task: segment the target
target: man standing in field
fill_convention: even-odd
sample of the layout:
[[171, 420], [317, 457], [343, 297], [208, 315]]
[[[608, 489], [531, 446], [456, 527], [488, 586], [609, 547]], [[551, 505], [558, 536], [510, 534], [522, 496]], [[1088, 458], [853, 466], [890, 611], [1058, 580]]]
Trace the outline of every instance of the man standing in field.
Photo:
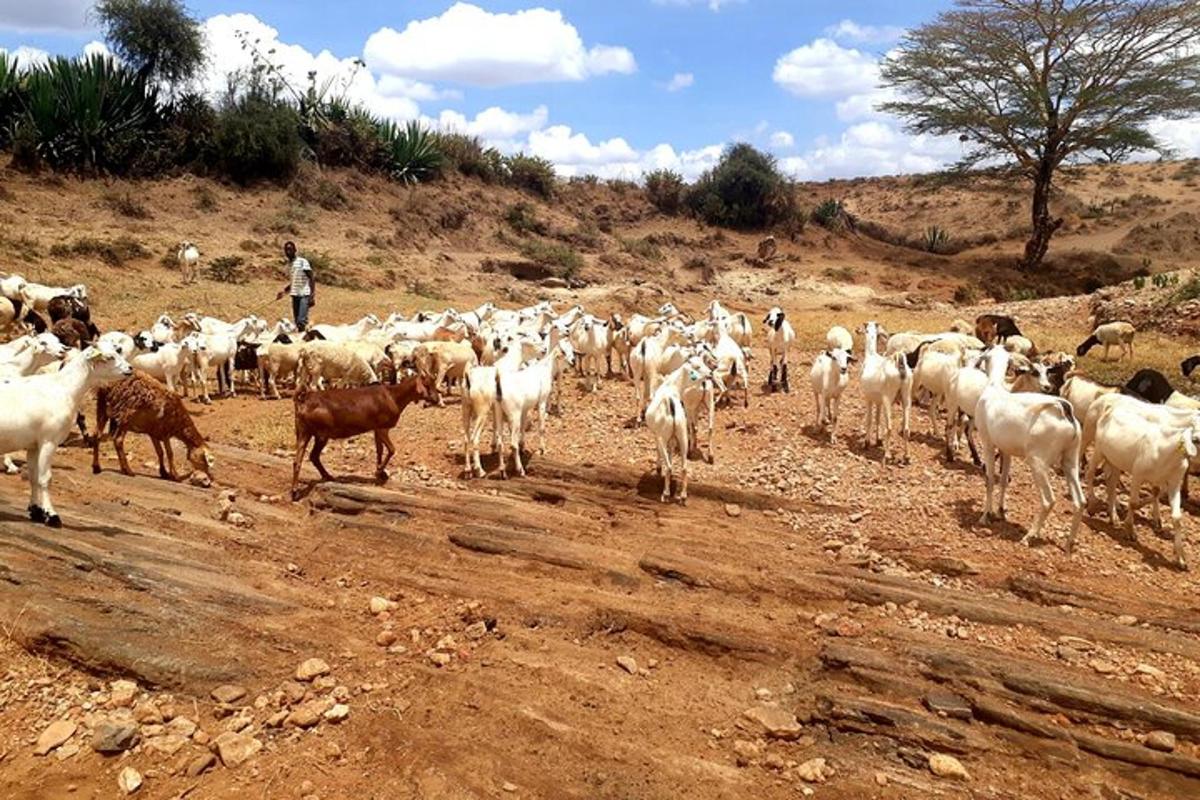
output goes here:
[[290, 294], [292, 303], [294, 321], [299, 331], [305, 331], [307, 326], [309, 310], [315, 307], [315, 279], [312, 268], [308, 260], [297, 255], [295, 242], [289, 241], [284, 244], [284, 252], [289, 268], [290, 282], [277, 295], [276, 299], [282, 299], [286, 294]]

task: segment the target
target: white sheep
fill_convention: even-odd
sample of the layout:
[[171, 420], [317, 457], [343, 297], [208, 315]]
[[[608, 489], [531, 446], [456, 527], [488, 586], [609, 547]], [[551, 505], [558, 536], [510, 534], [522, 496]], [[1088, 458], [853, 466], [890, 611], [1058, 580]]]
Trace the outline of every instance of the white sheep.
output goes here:
[[260, 352], [258, 361], [261, 374], [261, 395], [265, 400], [269, 394], [275, 399], [281, 399], [277, 381], [295, 377], [302, 349], [308, 343], [301, 341], [293, 340], [290, 335], [284, 335], [264, 346]]
[[[908, 463], [912, 386], [912, 371], [904, 354], [898, 354], [888, 357], [878, 354], [879, 327], [875, 321], [867, 322], [865, 330], [865, 352], [860, 380], [861, 389], [866, 405], [864, 432], [865, 446], [869, 448], [882, 443], [884, 462], [891, 459], [892, 407], [899, 397], [901, 404], [902, 416], [900, 428], [904, 451], [903, 460]], [[883, 430], [880, 436], [881, 421]]]
[[1082, 358], [1094, 347], [1099, 344], [1104, 346], [1103, 360], [1107, 361], [1111, 347], [1116, 346], [1122, 348], [1117, 360], [1119, 361], [1127, 355], [1131, 361], [1134, 355], [1133, 343], [1136, 331], [1131, 323], [1124, 321], [1116, 321], [1107, 323], [1096, 327], [1093, 332], [1077, 349], [1077, 355]]
[[1074, 510], [1067, 546], [1069, 554], [1082, 519], [1084, 502], [1079, 473], [1081, 430], [1070, 405], [1063, 398], [1031, 393], [1011, 393], [1003, 386], [1010, 355], [1001, 345], [987, 350], [989, 384], [979, 398], [973, 419], [980, 439], [980, 450], [986, 473], [985, 505], [980, 520], [981, 525], [988, 525], [993, 511], [993, 493], [996, 480], [996, 453], [1000, 454], [999, 495], [999, 513], [1002, 519], [1005, 513], [1005, 496], [1014, 456], [1024, 458], [1029, 465], [1041, 498], [1041, 508], [1032, 527], [1021, 540], [1024, 544], [1038, 535], [1055, 502], [1052, 472], [1054, 466], [1060, 466], [1067, 482]]
[[0, 417], [0, 452], [26, 451], [30, 491], [29, 517], [33, 521], [57, 528], [63, 525], [49, 495], [53, 454], [75, 423], [81, 405], [89, 390], [132, 374], [132, 369], [127, 361], [105, 344], [70, 353], [62, 368], [53, 372], [0, 381], [0, 406], [6, 410]]
[[827, 424], [831, 443], [836, 442], [836, 426], [840, 404], [840, 397], [849, 383], [849, 366], [857, 360], [852, 354], [840, 349], [826, 350], [815, 358], [810, 375], [814, 398], [818, 413], [817, 424], [818, 428]]
[[310, 330], [320, 334], [327, 341], [341, 341], [362, 339], [370, 332], [381, 327], [379, 319], [373, 314], [367, 314], [355, 323], [342, 325], [322, 324], [311, 326]]
[[379, 378], [375, 369], [364, 355], [346, 342], [317, 340], [305, 343], [301, 349], [297, 365], [297, 386], [306, 386], [322, 390], [331, 384], [351, 386], [379, 383]]
[[179, 265], [184, 285], [195, 282], [198, 275], [200, 253], [197, 247], [190, 241], [183, 241], [177, 251], [177, 261]]
[[1189, 460], [1197, 457], [1196, 439], [1200, 432], [1200, 417], [1193, 416], [1185, 425], [1173, 426], [1149, 422], [1136, 410], [1110, 404], [1100, 413], [1096, 424], [1093, 463], [1103, 462], [1107, 468], [1107, 488], [1110, 520], [1116, 523], [1116, 485], [1119, 472], [1130, 475], [1128, 512], [1123, 526], [1131, 540], [1135, 540], [1134, 513], [1141, 504], [1140, 487], [1145, 484], [1151, 488], [1156, 518], [1159, 492], [1165, 492], [1169, 504], [1174, 535], [1174, 554], [1179, 567], [1186, 569], [1187, 565], [1182, 545], [1183, 533], [1181, 518], [1181, 488], [1189, 467]]
[[764, 323], [767, 327], [767, 342], [771, 365], [768, 380], [768, 387], [771, 392], [776, 391], [776, 379], [780, 376], [783, 392], [790, 392], [787, 360], [789, 351], [795, 340], [795, 333], [783, 310], [778, 307], [773, 307], [764, 318]]
[[24, 289], [28, 282], [24, 277], [18, 274], [12, 274], [0, 273], [0, 295], [11, 301], [15, 301], [25, 304], [25, 299]]

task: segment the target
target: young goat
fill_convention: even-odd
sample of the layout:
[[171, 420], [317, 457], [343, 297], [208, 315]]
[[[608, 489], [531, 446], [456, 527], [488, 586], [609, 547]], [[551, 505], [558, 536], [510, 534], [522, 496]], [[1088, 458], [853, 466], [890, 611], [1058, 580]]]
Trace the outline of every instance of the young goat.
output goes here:
[[840, 404], [840, 398], [849, 382], [849, 366], [856, 361], [854, 356], [840, 348], [821, 353], [814, 361], [810, 375], [815, 402], [818, 411], [817, 428], [828, 424], [830, 443], [836, 442], [836, 426]]
[[658, 471], [663, 480], [660, 500], [665, 503], [672, 497], [674, 472], [673, 453], [678, 452], [680, 480], [678, 499], [681, 504], [687, 504], [687, 461], [691, 446], [691, 426], [686, 399], [689, 395], [698, 396], [707, 385], [707, 397], [712, 398], [712, 388], [708, 369], [697, 359], [692, 359], [666, 377], [656, 390], [646, 410], [645, 419], [647, 427], [655, 436]]
[[1010, 354], [1002, 347], [992, 347], [986, 354], [989, 382], [979, 399], [974, 416], [974, 422], [980, 438], [980, 449], [986, 472], [986, 490], [984, 510], [980, 519], [980, 525], [988, 526], [993, 510], [993, 493], [996, 480], [996, 453], [1000, 454], [999, 495], [999, 514], [1002, 519], [1005, 513], [1005, 498], [1013, 456], [1023, 457], [1030, 467], [1041, 498], [1041, 508], [1032, 527], [1021, 540], [1025, 544], [1038, 535], [1055, 502], [1052, 474], [1052, 466], [1060, 465], [1067, 482], [1074, 511], [1066, 550], [1070, 552], [1082, 518], [1084, 501], [1079, 474], [1081, 430], [1069, 403], [1062, 398], [1030, 393], [1009, 393], [1004, 384]]
[[211, 479], [213, 459], [209, 453], [204, 439], [187, 411], [181, 398], [146, 373], [136, 371], [133, 376], [97, 391], [97, 435], [92, 439], [93, 455], [92, 472], [101, 473], [99, 457], [100, 439], [105, 427], [111, 422], [110, 431], [122, 473], [129, 475], [134, 474], [128, 462], [124, 445], [125, 435], [130, 432], [146, 434], [150, 437], [158, 459], [160, 478], [179, 481], [175, 468], [171, 438], [179, 439], [186, 448], [188, 461], [194, 470], [204, 473]]
[[1104, 345], [1104, 354], [1102, 360], [1107, 361], [1111, 347], [1116, 346], [1120, 347], [1119, 362], [1127, 354], [1131, 361], [1134, 354], [1133, 343], [1136, 330], [1130, 322], [1118, 321], [1104, 324], [1096, 327], [1092, 334], [1077, 348], [1077, 355], [1082, 358], [1096, 345]]

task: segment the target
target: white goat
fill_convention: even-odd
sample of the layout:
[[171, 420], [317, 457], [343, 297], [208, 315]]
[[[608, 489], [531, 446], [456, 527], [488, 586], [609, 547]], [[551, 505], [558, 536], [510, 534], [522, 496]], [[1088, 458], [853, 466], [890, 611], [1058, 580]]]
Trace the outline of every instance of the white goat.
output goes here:
[[328, 341], [343, 341], [363, 338], [371, 331], [380, 327], [379, 319], [373, 314], [369, 314], [352, 324], [341, 325], [323, 324], [312, 326], [311, 330], [317, 332]]
[[1077, 355], [1082, 358], [1095, 346], [1099, 344], [1104, 346], [1103, 360], [1107, 361], [1111, 347], [1118, 346], [1121, 350], [1117, 360], [1119, 361], [1127, 355], [1132, 361], [1134, 353], [1133, 343], [1136, 330], [1130, 322], [1118, 321], [1104, 324], [1096, 327], [1091, 335], [1077, 349]]
[[569, 340], [576, 355], [576, 366], [583, 375], [589, 391], [595, 392], [599, 387], [601, 358], [607, 363], [611, 345], [611, 333], [608, 321], [593, 316], [586, 313], [578, 319], [570, 329]]
[[1081, 429], [1069, 403], [1062, 398], [1030, 393], [1009, 393], [1003, 384], [1010, 356], [1001, 345], [987, 351], [989, 384], [980, 397], [973, 417], [980, 439], [980, 449], [986, 472], [986, 497], [980, 524], [988, 526], [993, 509], [993, 492], [996, 481], [996, 452], [1000, 454], [999, 515], [1003, 518], [1005, 511], [1005, 496], [1014, 456], [1023, 457], [1029, 465], [1041, 497], [1041, 508], [1032, 527], [1021, 540], [1024, 544], [1038, 535], [1055, 502], [1051, 468], [1060, 465], [1067, 483], [1074, 510], [1067, 548], [1069, 554], [1082, 519], [1084, 501], [1079, 472]]
[[[867, 323], [865, 331], [865, 352], [860, 383], [866, 406], [866, 414], [864, 430], [865, 446], [869, 448], [882, 442], [884, 462], [891, 459], [892, 405], [900, 398], [902, 416], [900, 430], [904, 448], [903, 461], [909, 462], [909, 446], [912, 386], [912, 372], [903, 353], [887, 357], [878, 354], [878, 324], [872, 321]], [[883, 432], [880, 436], [881, 417]]]
[[1169, 503], [1174, 537], [1174, 554], [1179, 567], [1186, 569], [1187, 565], [1182, 545], [1183, 533], [1181, 518], [1181, 486], [1186, 477], [1190, 460], [1197, 457], [1196, 439], [1200, 432], [1200, 417], [1193, 416], [1185, 425], [1167, 426], [1149, 422], [1139, 411], [1107, 403], [1096, 422], [1094, 463], [1103, 462], [1107, 468], [1107, 489], [1110, 520], [1116, 525], [1116, 489], [1118, 474], [1124, 472], [1130, 475], [1128, 512], [1123, 526], [1131, 540], [1135, 540], [1134, 512], [1141, 505], [1140, 488], [1143, 484], [1151, 487], [1156, 519], [1159, 491], [1165, 492]]
[[200, 256], [198, 248], [191, 241], [183, 241], [177, 252], [177, 261], [179, 265], [184, 285], [192, 283], [197, 279]]
[[857, 360], [852, 354], [840, 349], [824, 351], [815, 358], [810, 374], [815, 403], [818, 411], [817, 427], [828, 425], [831, 444], [836, 441], [836, 428], [841, 396], [848, 384], [850, 364]]
[[379, 383], [379, 378], [375, 369], [364, 354], [347, 342], [317, 341], [306, 342], [301, 349], [297, 365], [297, 386], [303, 385], [322, 390], [332, 383], [349, 386]]
[[77, 284], [69, 287], [51, 286], [31, 282], [27, 282], [23, 287], [22, 293], [25, 303], [34, 310], [45, 313], [51, 300], [56, 297], [64, 295], [85, 301], [87, 300], [87, 290], [85, 284]]
[[771, 365], [768, 380], [769, 391], [776, 391], [776, 379], [780, 378], [783, 391], [790, 392], [787, 360], [789, 351], [795, 340], [795, 333], [783, 310], [778, 307], [773, 307], [764, 318], [764, 323], [767, 327], [767, 343]]
[[57, 528], [63, 525], [52, 502], [49, 491], [53, 455], [76, 421], [80, 407], [89, 390], [132, 374], [132, 368], [121, 356], [103, 344], [71, 353], [59, 371], [0, 381], [0, 406], [6, 410], [0, 417], [0, 452], [26, 451], [30, 493], [29, 517], [33, 521]]
[[[661, 502], [668, 502], [673, 492], [674, 467], [672, 457], [674, 452], [678, 452], [680, 480], [678, 498], [681, 504], [686, 504], [688, 480], [687, 458], [691, 450], [690, 432], [691, 424], [684, 397], [690, 391], [694, 394], [708, 381], [707, 370], [700, 364], [688, 362], [667, 376], [655, 391], [644, 415], [647, 427], [655, 435], [658, 471], [663, 480]], [[711, 383], [707, 396], [712, 394]]]
[[[559, 346], [558, 329], [552, 327], [547, 354], [519, 370], [498, 372], [496, 386], [497, 400], [502, 420], [508, 425], [515, 472], [522, 477], [526, 475], [521, 453], [525, 431], [530, 422], [530, 416], [536, 411], [538, 420], [539, 454], [544, 454], [546, 449], [545, 426], [548, 405], [553, 387], [555, 362], [565, 353]], [[502, 439], [500, 461], [500, 478], [507, 478], [507, 466]]]
[[190, 365], [190, 356], [182, 343], [172, 342], [161, 344], [148, 341], [142, 333], [135, 339], [136, 345], [135, 352], [127, 359], [133, 368], [140, 370], [165, 383], [170, 391], [178, 391], [184, 371]]
[[853, 337], [849, 330], [842, 326], [834, 326], [826, 333], [826, 345], [829, 350], [839, 349], [849, 352], [853, 352]]

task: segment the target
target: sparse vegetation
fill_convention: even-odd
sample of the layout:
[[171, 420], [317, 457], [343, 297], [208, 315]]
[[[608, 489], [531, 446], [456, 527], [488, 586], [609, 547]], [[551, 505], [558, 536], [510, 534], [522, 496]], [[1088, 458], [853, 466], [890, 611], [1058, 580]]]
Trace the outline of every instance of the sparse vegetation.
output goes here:
[[835, 230], [839, 229], [844, 225], [845, 217], [844, 207], [841, 200], [829, 199], [820, 203], [812, 212], [813, 221], [828, 229]]
[[662, 169], [647, 173], [644, 177], [644, 182], [647, 200], [664, 214], [673, 215], [678, 214], [683, 208], [684, 193], [686, 185], [682, 175], [670, 170]]
[[548, 231], [548, 225], [536, 215], [536, 210], [530, 203], [519, 202], [508, 207], [504, 217], [506, 223], [518, 234], [524, 236], [532, 234], [547, 235]]
[[216, 194], [211, 187], [206, 184], [199, 184], [194, 188], [195, 204], [197, 209], [207, 213], [213, 213], [219, 209], [219, 203]]
[[151, 254], [140, 243], [128, 236], [123, 236], [111, 241], [107, 241], [92, 237], [81, 237], [70, 243], [63, 242], [52, 245], [50, 249], [50, 255], [57, 258], [84, 257], [95, 257], [110, 266], [119, 267], [132, 260], [148, 258]]
[[659, 261], [663, 259], [663, 254], [659, 246], [648, 237], [635, 239], [631, 238], [619, 237], [622, 251], [639, 258], [652, 261]]
[[289, 185], [289, 195], [302, 203], [314, 204], [328, 211], [344, 210], [349, 204], [349, 199], [341, 186], [323, 175], [319, 170], [311, 165], [304, 165]]
[[564, 244], [542, 241], [535, 238], [521, 244], [519, 251], [522, 257], [540, 265], [556, 268], [559, 272], [560, 276], [568, 279], [574, 276], [582, 267], [584, 263], [583, 257], [572, 248]]
[[352, 290], [364, 290], [366, 287], [360, 279], [346, 271], [341, 264], [324, 251], [312, 250], [304, 253], [310, 264], [319, 283], [328, 286], [344, 288]]
[[479, 138], [458, 133], [443, 133], [436, 134], [435, 141], [437, 147], [444, 157], [443, 169], [454, 169], [465, 176], [478, 178], [486, 183], [498, 183], [504, 181], [507, 176], [503, 157], [496, 149], [484, 146]]
[[954, 303], [961, 305], [973, 305], [977, 303], [979, 299], [979, 294], [976, 288], [970, 284], [961, 284], [955, 288], [953, 296]]
[[224, 255], [216, 258], [209, 262], [206, 269], [207, 276], [213, 281], [234, 284], [246, 284], [249, 279], [245, 271], [245, 260], [242, 256], [232, 255]]
[[114, 191], [106, 192], [103, 196], [103, 201], [106, 206], [119, 215], [134, 219], [150, 219], [152, 215], [144, 203], [128, 192]]
[[458, 207], [445, 210], [438, 218], [439, 226], [446, 230], [460, 230], [469, 218], [470, 214], [468, 208]]
[[1182, 284], [1172, 295], [1172, 300], [1177, 303], [1191, 300], [1200, 299], [1200, 275], [1193, 275], [1187, 282]]
[[380, 135], [385, 145], [386, 170], [393, 179], [405, 184], [413, 184], [429, 180], [438, 174], [443, 164], [443, 157], [438, 148], [436, 134], [424, 128], [419, 122], [411, 121], [402, 127], [390, 122], [381, 124]]
[[555, 193], [556, 177], [553, 165], [548, 161], [539, 157], [518, 154], [504, 158], [504, 164], [510, 184], [521, 190], [530, 192], [544, 199], [551, 199]]
[[840, 266], [826, 268], [823, 273], [825, 277], [838, 281], [846, 283], [854, 283], [857, 278], [857, 271], [851, 267], [847, 266]]

